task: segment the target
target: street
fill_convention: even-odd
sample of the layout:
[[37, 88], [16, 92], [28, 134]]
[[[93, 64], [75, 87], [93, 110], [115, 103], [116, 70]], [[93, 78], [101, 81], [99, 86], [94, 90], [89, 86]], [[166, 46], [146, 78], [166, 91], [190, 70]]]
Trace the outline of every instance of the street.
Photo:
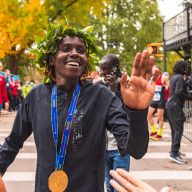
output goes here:
[[[188, 160], [188, 164], [184, 165], [180, 165], [175, 163], [170, 162], [169, 157], [169, 153], [171, 142], [170, 131], [169, 126], [166, 121], [164, 125], [163, 135], [163, 139], [160, 141], [150, 141], [148, 151], [146, 155], [140, 160], [131, 159], [131, 170], [132, 174], [150, 184], [158, 190], [165, 185], [172, 186], [175, 192], [192, 192], [192, 142], [183, 137], [181, 147], [181, 152], [186, 154], [186, 159]], [[33, 192], [34, 190], [35, 173], [36, 165], [36, 151], [34, 143], [33, 136], [30, 136], [17, 156], [15, 160], [7, 170], [3, 178], [8, 192], [25, 192], [23, 191]], [[10, 131], [15, 117], [15, 113], [11, 113], [7, 114], [2, 114], [0, 117], [0, 143], [3, 144], [4, 138], [8, 135]]]

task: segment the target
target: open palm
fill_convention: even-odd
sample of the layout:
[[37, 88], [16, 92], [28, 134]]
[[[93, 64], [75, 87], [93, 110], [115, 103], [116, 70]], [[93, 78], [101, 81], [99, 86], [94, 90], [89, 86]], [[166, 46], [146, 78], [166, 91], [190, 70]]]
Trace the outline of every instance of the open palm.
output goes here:
[[154, 57], [148, 55], [150, 54], [146, 50], [142, 52], [144, 53], [137, 53], [134, 60], [132, 70], [131, 76], [128, 80], [128, 77], [126, 73], [122, 75], [121, 82], [121, 92], [124, 104], [128, 107], [132, 109], [144, 109], [148, 107], [149, 103], [152, 99], [154, 94], [155, 88], [155, 83], [157, 79], [158, 75], [156, 73], [150, 80], [152, 68], [154, 61]]

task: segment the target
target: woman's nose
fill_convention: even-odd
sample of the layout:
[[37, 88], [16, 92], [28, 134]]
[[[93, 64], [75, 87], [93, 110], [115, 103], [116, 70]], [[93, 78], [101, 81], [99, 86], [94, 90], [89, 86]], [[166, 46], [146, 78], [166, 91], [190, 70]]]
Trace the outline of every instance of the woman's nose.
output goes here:
[[75, 48], [73, 49], [72, 49], [70, 54], [73, 56], [77, 56], [78, 54], [77, 50]]

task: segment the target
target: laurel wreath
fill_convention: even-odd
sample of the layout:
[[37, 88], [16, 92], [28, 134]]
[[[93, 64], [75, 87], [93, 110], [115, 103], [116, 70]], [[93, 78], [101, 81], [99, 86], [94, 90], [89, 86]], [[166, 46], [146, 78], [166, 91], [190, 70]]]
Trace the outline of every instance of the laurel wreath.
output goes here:
[[66, 27], [60, 24], [50, 24], [48, 27], [47, 31], [44, 31], [44, 35], [43, 37], [35, 36], [35, 46], [36, 48], [31, 49], [31, 53], [35, 55], [35, 62], [37, 69], [38, 67], [40, 68], [45, 67], [48, 59], [48, 55], [51, 54], [55, 54], [57, 50], [59, 41], [64, 37], [67, 36], [76, 36], [82, 39], [84, 42], [87, 49], [88, 57], [88, 61], [89, 61], [87, 65], [89, 71], [91, 71], [95, 70], [95, 67], [99, 60], [98, 55], [98, 48], [96, 44], [96, 40], [94, 36], [92, 34], [93, 26], [89, 26], [83, 29], [74, 28]]

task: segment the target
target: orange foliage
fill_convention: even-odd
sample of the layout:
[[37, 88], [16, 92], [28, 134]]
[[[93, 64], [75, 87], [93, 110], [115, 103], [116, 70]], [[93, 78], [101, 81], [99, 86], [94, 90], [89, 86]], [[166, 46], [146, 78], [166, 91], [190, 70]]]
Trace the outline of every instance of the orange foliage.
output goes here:
[[16, 54], [20, 51], [30, 46], [31, 42], [33, 42], [33, 39], [35, 34], [39, 34], [46, 25], [47, 23], [47, 18], [44, 12], [44, 8], [40, 5], [40, 0], [29, 0], [28, 2], [24, 1], [19, 2], [16, 0], [1, 0], [0, 3], [0, 38], [0, 58], [2, 58], [7, 54]]

